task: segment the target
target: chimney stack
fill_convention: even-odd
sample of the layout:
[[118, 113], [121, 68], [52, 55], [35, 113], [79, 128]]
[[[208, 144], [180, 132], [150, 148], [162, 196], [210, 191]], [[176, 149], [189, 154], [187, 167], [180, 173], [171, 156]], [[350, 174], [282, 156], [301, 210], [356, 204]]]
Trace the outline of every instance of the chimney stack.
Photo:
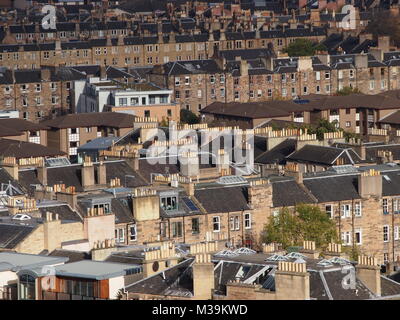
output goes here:
[[193, 282], [194, 298], [197, 300], [208, 300], [212, 299], [212, 297], [214, 286], [214, 265], [211, 261], [211, 255], [206, 253], [202, 253], [195, 256], [195, 262], [193, 265]]
[[305, 263], [287, 262], [283, 261], [279, 261], [277, 270], [275, 273], [275, 280], [276, 296], [277, 300], [310, 300], [310, 285], [309, 274], [307, 271]]
[[226, 153], [224, 149], [219, 149], [216, 161], [218, 163], [216, 163], [218, 170], [220, 173], [224, 170], [229, 170], [230, 166], [229, 165], [229, 153]]
[[82, 185], [84, 189], [95, 185], [94, 172], [94, 167], [90, 157], [85, 157], [85, 159], [82, 165], [81, 174]]
[[358, 257], [358, 264], [356, 268], [357, 277], [361, 280], [363, 284], [377, 296], [381, 296], [381, 286], [380, 267], [377, 262], [376, 258], [372, 257], [362, 256], [362, 255]]
[[342, 252], [342, 246], [341, 244], [333, 243], [329, 243], [327, 248], [324, 254], [325, 259], [329, 259], [337, 257], [348, 259], [348, 257], [346, 253]]
[[50, 81], [51, 77], [51, 70], [49, 68], [43, 67], [41, 69], [41, 80], [46, 81]]
[[371, 169], [368, 171], [362, 172], [358, 177], [358, 192], [362, 198], [367, 198], [371, 196], [378, 197], [379, 199], [382, 195], [382, 177], [379, 171], [373, 170], [375, 169]]
[[303, 241], [303, 247], [301, 251], [300, 249], [300, 253], [301, 253], [309, 258], [314, 259], [318, 259], [320, 254], [320, 252], [316, 250], [316, 243], [313, 241]]
[[199, 159], [198, 154], [197, 152], [187, 151], [189, 152], [184, 152], [180, 155], [179, 159], [180, 169], [180, 173], [185, 176], [190, 177], [195, 177], [199, 175], [200, 174]]
[[106, 165], [103, 163], [105, 162], [100, 161], [99, 165], [98, 165], [96, 173], [97, 173], [97, 184], [101, 185], [105, 185], [107, 184], [106, 177]]
[[156, 220], [160, 218], [160, 201], [158, 196], [156, 190], [147, 188], [135, 188], [133, 194], [133, 215], [136, 221], [141, 221]]
[[19, 167], [17, 161], [17, 159], [13, 157], [7, 157], [5, 158], [4, 158], [1, 164], [1, 165], [8, 174], [15, 180], [19, 180]]
[[45, 186], [47, 185], [47, 168], [44, 164], [38, 167], [37, 168], [37, 177], [41, 184]]
[[74, 211], [77, 207], [77, 194], [75, 191], [75, 187], [73, 186], [71, 186], [60, 192], [56, 192], [56, 199], [59, 201], [65, 202], [69, 204], [69, 205]]

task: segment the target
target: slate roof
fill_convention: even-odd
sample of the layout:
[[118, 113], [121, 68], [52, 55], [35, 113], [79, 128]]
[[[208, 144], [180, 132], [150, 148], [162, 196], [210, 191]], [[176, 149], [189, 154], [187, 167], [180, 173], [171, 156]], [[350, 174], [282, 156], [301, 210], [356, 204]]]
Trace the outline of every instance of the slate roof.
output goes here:
[[76, 211], [72, 210], [70, 206], [66, 204], [57, 204], [45, 206], [42, 207], [39, 203], [38, 208], [42, 215], [43, 220], [46, 216], [46, 212], [50, 212], [54, 214], [58, 214], [60, 220], [63, 221], [82, 221], [82, 219], [78, 213]]
[[0, 223], [0, 249], [13, 249], [22, 241], [34, 231], [35, 226], [29, 225], [24, 225], [8, 223]]
[[201, 204], [208, 213], [237, 212], [235, 211], [249, 210], [248, 201], [247, 188], [240, 186], [234, 186], [232, 187], [206, 188], [207, 189], [196, 189], [194, 196]]
[[[355, 283], [356, 287], [355, 289], [350, 288], [346, 289], [342, 287], [343, 274], [341, 269], [333, 271], [324, 271], [323, 274], [324, 280], [326, 281], [328, 290], [333, 300], [360, 300], [369, 299], [373, 297], [373, 296], [367, 287], [357, 278]], [[318, 291], [316, 290], [312, 292], [311, 298], [319, 299]], [[321, 273], [313, 272], [318, 274], [315, 278], [321, 277], [322, 281]], [[310, 287], [312, 286], [312, 282], [310, 280]], [[321, 298], [326, 298], [323, 294]], [[326, 287], [325, 289], [325, 293], [327, 293]]]
[[128, 114], [113, 112], [104, 112], [100, 113], [88, 113], [70, 114], [41, 122], [44, 125], [53, 128], [75, 128], [79, 127], [100, 126], [104, 126], [118, 128], [126, 128], [133, 127], [134, 116]]
[[378, 157], [378, 151], [382, 150], [391, 152], [393, 156], [393, 160], [400, 160], [400, 144], [389, 144], [387, 145], [383, 144], [380, 144], [376, 145], [366, 146], [366, 159], [369, 161], [377, 161]]
[[0, 152], [3, 156], [7, 156], [14, 157], [18, 159], [20, 158], [39, 157], [52, 157], [65, 155], [65, 152], [64, 152], [38, 144], [22, 141], [13, 140], [9, 139], [2, 138], [0, 141]]
[[[63, 184], [67, 186], [75, 186], [77, 192], [82, 192], [83, 190], [81, 179], [81, 165], [77, 165], [73, 165], [58, 167], [51, 167], [47, 168], [47, 173], [48, 185]], [[103, 162], [106, 166], [106, 180], [108, 184], [112, 178], [120, 178], [121, 184], [125, 184], [125, 175], [133, 176], [136, 178], [126, 178], [127, 187], [132, 188], [147, 185], [143, 178], [136, 172], [124, 161], [118, 161]], [[31, 184], [41, 184], [37, 178], [36, 170], [24, 170], [19, 172], [19, 181], [28, 191]]]
[[286, 139], [286, 140], [277, 145], [271, 149], [264, 152], [255, 157], [255, 163], [266, 164], [272, 164], [276, 163], [281, 164], [285, 164], [286, 162], [286, 157], [295, 151], [296, 147], [296, 140], [294, 139]]
[[358, 175], [344, 175], [342, 176], [332, 176], [309, 178], [304, 178], [303, 181], [304, 184], [313, 196], [317, 198], [319, 202], [341, 201], [346, 200], [359, 199], [361, 198], [358, 192]]
[[344, 164], [352, 164], [361, 162], [361, 159], [356, 155], [352, 149], [345, 149], [332, 147], [313, 145], [305, 145], [305, 146], [289, 155], [286, 159], [293, 161], [307, 163], [316, 163], [326, 165], [334, 165], [337, 158], [341, 157], [344, 161], [343, 165]]
[[163, 65], [164, 72], [169, 75], [197, 74], [208, 73], [213, 73], [224, 72], [218, 65], [215, 60], [193, 60], [189, 61], [182, 61], [170, 62]]
[[121, 223], [131, 223], [135, 222], [135, 220], [133, 216], [132, 199], [133, 198], [127, 197], [123, 198], [115, 198], [111, 199], [111, 210], [112, 212], [115, 216], [115, 222], [116, 224]]
[[[276, 291], [275, 284], [275, 274], [277, 263], [273, 261], [265, 261], [271, 255], [261, 254], [252, 254], [248, 255], [241, 255], [227, 258], [214, 256], [212, 260], [215, 265], [214, 274], [214, 293], [221, 296], [226, 295], [226, 286], [229, 282], [238, 279], [242, 282], [255, 283], [260, 284], [263, 288], [272, 292]], [[337, 264], [330, 267], [323, 267], [317, 264], [320, 260], [306, 258], [307, 267], [310, 277], [310, 298], [313, 300], [361, 300], [378, 298], [356, 277], [355, 288], [346, 289], [342, 286], [343, 274], [342, 269], [354, 269], [352, 265], [341, 266]], [[189, 258], [177, 265], [149, 277], [145, 278], [125, 287], [126, 291], [134, 296], [135, 293], [149, 294], [161, 296], [182, 297], [193, 297], [193, 273], [192, 271], [193, 259]], [[399, 295], [400, 291], [400, 285], [395, 282], [384, 277], [381, 277], [382, 291], [382, 297]], [[251, 278], [259, 272], [263, 272], [254, 278]]]
[[256, 102], [242, 103], [236, 102], [226, 103], [218, 102], [214, 102], [201, 110], [201, 113], [206, 113], [229, 116], [244, 118], [255, 119], [263, 118], [280, 117], [291, 115], [292, 112], [298, 112], [303, 111], [308, 109], [307, 104], [301, 105], [297, 104], [291, 101], [284, 101], [274, 100], [276, 101]]
[[400, 124], [400, 111], [395, 111], [377, 121], [380, 123], [389, 124], [393, 124], [397, 125]]
[[12, 131], [16, 131], [21, 133], [24, 131], [34, 131], [43, 130], [47, 129], [47, 127], [40, 124], [37, 124], [23, 119], [15, 118], [11, 118], [7, 119], [0, 119], [0, 129], [4, 129], [4, 130], [8, 129]]
[[180, 286], [178, 291], [178, 288], [175, 292], [175, 295], [179, 295], [179, 292], [183, 292], [191, 296], [193, 291], [193, 283], [191, 270], [191, 266], [193, 262], [193, 259], [187, 259], [177, 265], [167, 269], [161, 273], [157, 273], [147, 278], [134, 283], [125, 287], [125, 290], [130, 293], [144, 293], [158, 295], [167, 295], [172, 288]]
[[295, 206], [302, 203], [315, 203], [314, 199], [297, 183], [293, 179], [288, 181], [277, 181], [272, 183], [273, 197], [273, 207], [282, 207]]

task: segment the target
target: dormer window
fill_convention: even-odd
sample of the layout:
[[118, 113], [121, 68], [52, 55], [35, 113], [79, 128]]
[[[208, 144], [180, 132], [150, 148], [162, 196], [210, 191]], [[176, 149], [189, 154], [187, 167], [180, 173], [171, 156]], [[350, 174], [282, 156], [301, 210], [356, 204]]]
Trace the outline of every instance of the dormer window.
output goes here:
[[97, 204], [93, 205], [93, 208], [98, 210], [99, 209], [103, 209], [104, 214], [108, 214], [112, 211], [110, 209], [110, 205], [109, 203], [105, 203], [103, 204]]
[[166, 197], [162, 197], [161, 200], [161, 206], [163, 210], [168, 211], [177, 210], [178, 208], [177, 197], [175, 196], [170, 196]]

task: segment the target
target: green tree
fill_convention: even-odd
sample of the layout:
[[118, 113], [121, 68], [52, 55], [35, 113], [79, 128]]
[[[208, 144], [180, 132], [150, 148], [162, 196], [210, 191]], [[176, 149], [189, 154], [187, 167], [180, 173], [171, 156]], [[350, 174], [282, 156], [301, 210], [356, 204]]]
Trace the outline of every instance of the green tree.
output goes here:
[[400, 44], [400, 15], [387, 14], [389, 13], [386, 11], [376, 11], [372, 13], [372, 17], [366, 28], [366, 32], [372, 34], [375, 38], [375, 39], [379, 36], [385, 36], [385, 35], [389, 36], [394, 45], [399, 46]]
[[289, 56], [312, 56], [314, 55], [316, 51], [323, 51], [327, 50], [325, 46], [323, 44], [315, 43], [307, 39], [296, 39], [296, 40], [289, 44], [284, 50], [284, 52], [288, 53]]
[[297, 246], [302, 245], [302, 240], [308, 240], [315, 241], [318, 247], [326, 247], [328, 243], [337, 240], [337, 235], [335, 223], [329, 218], [327, 214], [318, 207], [311, 205], [303, 204], [297, 206], [293, 212], [286, 208], [282, 209], [277, 216], [270, 218], [264, 229], [262, 236], [262, 241], [265, 243], [277, 242], [282, 244], [285, 249], [291, 246]]
[[183, 123], [191, 124], [195, 124], [200, 122], [200, 117], [199, 117], [192, 112], [192, 111], [184, 109], [181, 109], [180, 114], [180, 121]]

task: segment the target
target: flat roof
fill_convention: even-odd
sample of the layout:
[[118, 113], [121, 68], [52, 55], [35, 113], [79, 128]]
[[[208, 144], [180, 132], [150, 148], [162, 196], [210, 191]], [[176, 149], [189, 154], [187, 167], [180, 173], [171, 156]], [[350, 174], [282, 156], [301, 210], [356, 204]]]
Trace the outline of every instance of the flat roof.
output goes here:
[[29, 254], [26, 254], [10, 252], [0, 252], [0, 271], [18, 271], [22, 269], [39, 267], [46, 265], [52, 265], [66, 262], [69, 259], [65, 257], [52, 257]]
[[125, 275], [129, 272], [130, 273], [138, 273], [142, 270], [140, 265], [134, 265], [115, 263], [96, 261], [86, 260], [76, 262], [62, 265], [55, 267], [57, 277], [58, 276], [74, 277], [91, 279], [100, 280], [107, 279]]
[[94, 139], [87, 143], [78, 147], [78, 152], [82, 151], [99, 150], [103, 150], [107, 149], [121, 137], [100, 137], [95, 139]]

